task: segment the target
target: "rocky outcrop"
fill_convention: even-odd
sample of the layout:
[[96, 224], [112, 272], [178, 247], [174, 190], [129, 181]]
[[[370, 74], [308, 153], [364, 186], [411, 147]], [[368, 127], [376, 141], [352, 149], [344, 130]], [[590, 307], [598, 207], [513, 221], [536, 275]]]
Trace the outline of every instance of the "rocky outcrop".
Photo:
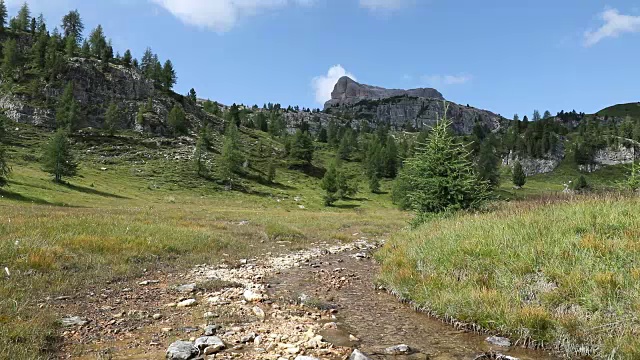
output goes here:
[[[0, 105], [5, 115], [13, 121], [51, 128], [55, 127], [55, 104], [69, 82], [73, 83], [75, 98], [78, 102], [82, 113], [80, 127], [103, 128], [106, 109], [112, 102], [118, 105], [121, 116], [121, 121], [118, 127], [122, 129], [131, 129], [153, 133], [157, 135], [166, 135], [168, 131], [166, 123], [167, 114], [176, 104], [184, 107], [188, 123], [193, 126], [207, 122], [218, 122], [217, 118], [203, 111], [201, 107], [186, 100], [180, 95], [157, 89], [151, 81], [145, 78], [138, 69], [111, 64], [105, 70], [99, 60], [76, 58], [72, 58], [67, 61], [62, 72], [56, 81], [44, 83], [28, 92], [14, 93], [3, 93], [0, 97]], [[141, 106], [147, 104], [151, 98], [151, 111], [146, 112], [144, 123], [136, 124], [136, 116]]]
[[593, 160], [593, 164], [579, 166], [579, 170], [588, 173], [596, 171], [600, 169], [604, 166], [627, 164], [634, 162], [638, 157], [634, 147], [629, 147], [622, 145], [617, 148], [606, 148], [598, 150], [595, 154]]
[[470, 134], [474, 126], [478, 122], [482, 123], [492, 131], [497, 131], [503, 127], [507, 120], [496, 114], [488, 111], [444, 101], [443, 95], [434, 89], [391, 90], [359, 84], [348, 78], [342, 77], [336, 85], [331, 100], [325, 104], [325, 113], [356, 120], [356, 122], [366, 121], [374, 128], [380, 125], [386, 125], [395, 130], [418, 131], [426, 127], [432, 127], [436, 122], [444, 117], [446, 108], [447, 117], [452, 123], [454, 131], [459, 134]]
[[421, 88], [408, 90], [394, 89], [387, 89], [380, 87], [372, 86], [359, 83], [346, 76], [342, 76], [337, 82], [331, 95], [331, 99], [325, 105], [325, 109], [338, 106], [351, 105], [355, 104], [363, 100], [377, 100], [384, 99], [396, 96], [403, 96], [429, 98], [444, 100], [443, 94], [432, 88]]
[[565, 157], [566, 152], [565, 148], [564, 141], [560, 141], [556, 146], [556, 148], [546, 154], [541, 158], [523, 157], [513, 152], [503, 158], [502, 162], [503, 166], [513, 167], [517, 161], [521, 163], [524, 172], [528, 176], [550, 173], [554, 171], [558, 167]]

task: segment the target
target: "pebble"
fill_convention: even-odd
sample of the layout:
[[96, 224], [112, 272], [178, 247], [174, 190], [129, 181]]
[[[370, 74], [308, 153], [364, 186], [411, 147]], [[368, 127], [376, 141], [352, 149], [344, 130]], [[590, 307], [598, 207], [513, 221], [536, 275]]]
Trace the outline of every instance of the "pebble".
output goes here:
[[410, 347], [404, 344], [400, 344], [402, 345], [397, 345], [389, 347], [385, 349], [385, 353], [389, 355], [405, 355], [410, 353], [411, 351]]
[[155, 320], [160, 320], [162, 318], [162, 314], [156, 313], [158, 314], [155, 314], [151, 317]]
[[262, 300], [263, 298], [263, 296], [249, 289], [248, 289], [244, 291], [243, 295], [244, 299], [248, 302], [257, 302]]
[[160, 283], [159, 282], [158, 280], [146, 280], [138, 283], [139, 285], [144, 286], [148, 285]]
[[190, 307], [194, 306], [197, 304], [197, 300], [193, 299], [187, 299], [176, 304], [178, 305], [175, 305], [179, 308]]
[[365, 355], [360, 351], [357, 349], [355, 349], [352, 353], [349, 358], [349, 360], [371, 360], [370, 358]]
[[63, 327], [82, 326], [86, 325], [89, 321], [85, 319], [77, 316], [72, 316], [74, 317], [67, 317], [60, 320], [61, 323]]
[[204, 337], [197, 338], [195, 341], [195, 345], [198, 349], [203, 350], [208, 347], [214, 347], [218, 349], [218, 351], [226, 346], [224, 344], [223, 342], [219, 337], [215, 336], [202, 336]]
[[191, 284], [187, 284], [181, 285], [176, 287], [176, 291], [180, 292], [181, 293], [192, 293], [196, 291], [197, 285], [194, 283], [189, 283]]
[[266, 315], [262, 309], [260, 307], [256, 306], [253, 308], [253, 312], [258, 318], [263, 319], [265, 319]]
[[209, 325], [205, 327], [204, 331], [204, 335], [207, 336], [211, 336], [216, 335], [217, 331], [221, 328], [219, 325]]
[[504, 337], [493, 336], [485, 338], [485, 341], [491, 344], [502, 347], [510, 347], [511, 343], [509, 339]]

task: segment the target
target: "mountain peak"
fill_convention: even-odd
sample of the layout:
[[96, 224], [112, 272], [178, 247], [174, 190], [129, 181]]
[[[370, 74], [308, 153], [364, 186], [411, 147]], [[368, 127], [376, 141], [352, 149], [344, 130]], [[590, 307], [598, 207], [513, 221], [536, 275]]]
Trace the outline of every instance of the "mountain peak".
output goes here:
[[427, 98], [443, 100], [444, 98], [440, 92], [432, 88], [421, 88], [405, 90], [399, 89], [388, 89], [381, 87], [373, 86], [359, 83], [347, 76], [342, 76], [337, 82], [331, 95], [331, 99], [325, 103], [325, 109], [336, 106], [347, 105], [351, 105], [363, 100], [378, 100], [396, 96], [400, 96], [404, 95], [414, 97]]

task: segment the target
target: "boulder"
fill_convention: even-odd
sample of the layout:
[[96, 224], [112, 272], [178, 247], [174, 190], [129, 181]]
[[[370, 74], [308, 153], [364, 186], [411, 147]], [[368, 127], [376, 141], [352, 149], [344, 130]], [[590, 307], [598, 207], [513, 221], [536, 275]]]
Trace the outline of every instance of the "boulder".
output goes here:
[[198, 355], [199, 353], [198, 349], [195, 347], [193, 343], [185, 341], [177, 341], [172, 343], [167, 350], [166, 355], [167, 359], [174, 360], [187, 360], [192, 359]]
[[355, 349], [352, 353], [349, 358], [349, 360], [371, 360], [370, 358], [365, 355], [360, 351], [357, 349]]

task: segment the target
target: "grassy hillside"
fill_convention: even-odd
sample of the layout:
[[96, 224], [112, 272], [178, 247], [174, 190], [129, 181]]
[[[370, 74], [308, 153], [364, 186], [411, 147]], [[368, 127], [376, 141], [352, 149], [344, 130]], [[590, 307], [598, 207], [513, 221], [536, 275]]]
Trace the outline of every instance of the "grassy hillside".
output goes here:
[[[47, 358], [56, 340], [56, 320], [65, 314], [50, 313], [46, 298], [87, 292], [106, 286], [111, 281], [125, 282], [156, 270], [168, 272], [189, 268], [195, 264], [231, 261], [271, 251], [284, 251], [306, 247], [319, 240], [342, 241], [379, 236], [404, 226], [408, 215], [392, 207], [389, 194], [376, 195], [362, 192], [352, 200], [340, 201], [332, 208], [324, 208], [318, 177], [287, 169], [285, 160], [280, 161], [275, 184], [263, 180], [268, 156], [267, 147], [278, 154], [284, 146], [260, 132], [243, 130], [242, 139], [245, 156], [250, 159], [249, 167], [238, 183], [236, 191], [225, 191], [223, 185], [215, 180], [215, 163], [219, 154], [219, 143], [214, 144], [209, 158], [213, 180], [196, 177], [189, 158], [194, 146], [187, 139], [177, 140], [144, 137], [138, 134], [121, 134], [113, 138], [86, 130], [73, 136], [73, 148], [80, 163], [79, 176], [64, 184], [53, 183], [50, 176], [39, 169], [39, 149], [50, 134], [24, 124], [11, 124], [9, 140], [10, 165], [14, 168], [7, 187], [0, 190], [0, 293], [0, 358]], [[319, 170], [334, 156], [332, 151], [319, 145], [314, 166]], [[359, 163], [344, 163], [346, 171], [356, 176], [362, 172]], [[4, 267], [9, 268], [10, 276], [4, 274]], [[39, 355], [33, 349], [43, 349]]]
[[560, 347], [569, 354], [585, 353], [600, 358], [634, 359], [640, 357], [639, 324], [635, 315], [640, 307], [639, 267], [640, 251], [637, 240], [640, 230], [639, 199], [595, 198], [560, 199], [555, 204], [547, 201], [513, 203], [493, 212], [481, 215], [459, 215], [427, 223], [417, 229], [403, 231], [392, 237], [378, 256], [383, 264], [382, 281], [401, 296], [429, 309], [439, 316], [479, 325], [483, 328], [508, 336], [522, 344], [533, 344]]
[[606, 108], [597, 112], [596, 115], [601, 116], [617, 117], [622, 118], [629, 116], [636, 119], [640, 119], [640, 102], [636, 102], [634, 103], [618, 104]]

